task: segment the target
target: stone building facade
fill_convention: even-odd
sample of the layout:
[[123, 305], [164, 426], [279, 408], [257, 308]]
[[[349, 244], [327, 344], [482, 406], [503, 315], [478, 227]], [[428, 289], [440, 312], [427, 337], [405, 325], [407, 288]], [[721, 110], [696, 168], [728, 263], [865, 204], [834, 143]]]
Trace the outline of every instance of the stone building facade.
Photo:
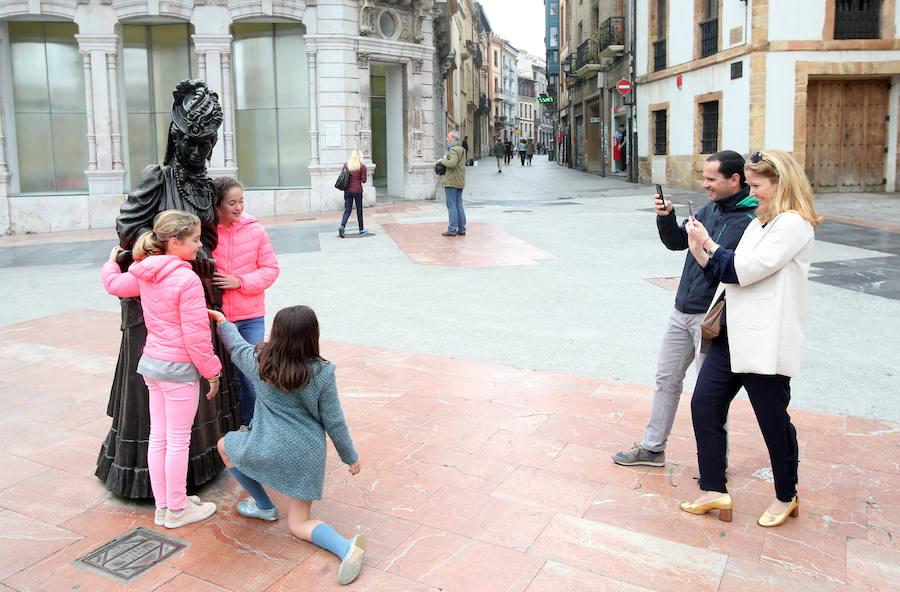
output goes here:
[[248, 210], [258, 216], [309, 213], [339, 209], [344, 199], [332, 184], [351, 150], [360, 147], [373, 174], [365, 190], [365, 202], [372, 205], [381, 194], [403, 199], [426, 199], [434, 196], [433, 162], [444, 132], [443, 80], [449, 70], [449, 6], [446, 0], [6, 0], [0, 4], [0, 232], [22, 233], [112, 227], [120, 205], [144, 165], [162, 161], [174, 85], [186, 77], [201, 78], [219, 95], [225, 117], [209, 167], [210, 175], [233, 174], [245, 184]]
[[900, 112], [900, 12], [894, 0], [855, 2], [775, 0], [750, 0], [743, 2], [708, 0], [685, 3], [661, 0], [637, 0], [636, 45], [639, 180], [699, 190], [703, 162], [711, 153], [728, 148], [746, 155], [769, 147], [789, 151], [805, 170], [815, 192], [896, 191], [900, 155], [898, 135]]

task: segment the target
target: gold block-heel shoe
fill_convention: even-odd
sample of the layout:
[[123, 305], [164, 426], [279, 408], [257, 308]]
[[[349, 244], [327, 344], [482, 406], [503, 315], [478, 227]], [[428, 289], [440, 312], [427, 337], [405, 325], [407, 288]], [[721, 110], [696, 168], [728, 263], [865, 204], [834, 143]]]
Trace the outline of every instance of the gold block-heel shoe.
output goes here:
[[765, 510], [758, 520], [758, 525], [765, 527], [776, 527], [785, 523], [788, 517], [798, 517], [799, 513], [799, 499], [797, 495], [795, 495], [787, 509], [782, 514], [774, 515]]
[[732, 522], [733, 501], [731, 495], [726, 493], [726, 494], [709, 502], [701, 504], [693, 502], [682, 502], [679, 507], [686, 512], [700, 515], [705, 514], [714, 509], [719, 510], [719, 518], [721, 521]]

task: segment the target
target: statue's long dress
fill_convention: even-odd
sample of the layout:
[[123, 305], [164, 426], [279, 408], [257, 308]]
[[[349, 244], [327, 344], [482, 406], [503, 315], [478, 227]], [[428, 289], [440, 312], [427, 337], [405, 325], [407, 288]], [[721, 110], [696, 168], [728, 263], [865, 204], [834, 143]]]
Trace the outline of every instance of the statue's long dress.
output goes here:
[[[121, 302], [122, 318], [121, 327], [122, 339], [107, 411], [112, 420], [111, 428], [100, 450], [95, 475], [102, 480], [109, 491], [130, 498], [153, 498], [146, 457], [150, 430], [149, 395], [142, 376], [135, 371], [147, 336], [139, 298], [122, 298]], [[211, 323], [211, 333], [215, 351], [222, 363], [222, 374], [219, 394], [210, 401], [205, 396], [209, 389], [208, 381], [201, 379], [200, 400], [191, 435], [187, 481], [188, 488], [192, 489], [214, 478], [224, 467], [216, 447], [219, 437], [240, 427], [241, 415], [233, 365]], [[216, 222], [214, 206], [205, 207], [207, 199], [180, 195], [173, 167], [152, 165], [145, 168], [137, 185], [122, 207], [117, 223], [121, 247], [130, 250], [140, 233], [151, 229], [155, 215], [167, 209], [178, 209], [197, 214], [202, 223], [201, 238], [207, 255], [216, 247]], [[213, 290], [210, 281], [203, 279], [208, 306], [219, 309], [222, 295]]]

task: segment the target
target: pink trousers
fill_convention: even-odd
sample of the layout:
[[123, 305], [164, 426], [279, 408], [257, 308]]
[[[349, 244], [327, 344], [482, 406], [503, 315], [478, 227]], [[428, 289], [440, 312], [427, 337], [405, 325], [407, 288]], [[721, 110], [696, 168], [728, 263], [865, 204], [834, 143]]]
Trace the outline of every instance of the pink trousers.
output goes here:
[[183, 383], [161, 381], [144, 377], [149, 391], [150, 433], [148, 448], [148, 464], [151, 486], [157, 508], [168, 508], [174, 511], [182, 510], [187, 506], [186, 483], [191, 428], [199, 405], [199, 382]]

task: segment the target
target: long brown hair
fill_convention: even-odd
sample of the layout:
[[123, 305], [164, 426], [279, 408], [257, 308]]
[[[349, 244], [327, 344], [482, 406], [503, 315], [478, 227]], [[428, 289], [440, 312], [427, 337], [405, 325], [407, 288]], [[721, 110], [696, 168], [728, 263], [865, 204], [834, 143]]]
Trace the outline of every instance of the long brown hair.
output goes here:
[[179, 210], [172, 209], [161, 212], [155, 217], [153, 230], [143, 233], [136, 241], [132, 249], [134, 261], [144, 260], [147, 256], [165, 254], [168, 240], [174, 238], [183, 241], [193, 233], [200, 224], [200, 220], [196, 215]]
[[311, 363], [324, 361], [319, 352], [319, 327], [316, 315], [312, 309], [302, 304], [281, 309], [275, 316], [269, 340], [258, 345], [257, 350], [260, 379], [284, 391], [290, 391], [306, 386], [309, 382], [312, 374]]

